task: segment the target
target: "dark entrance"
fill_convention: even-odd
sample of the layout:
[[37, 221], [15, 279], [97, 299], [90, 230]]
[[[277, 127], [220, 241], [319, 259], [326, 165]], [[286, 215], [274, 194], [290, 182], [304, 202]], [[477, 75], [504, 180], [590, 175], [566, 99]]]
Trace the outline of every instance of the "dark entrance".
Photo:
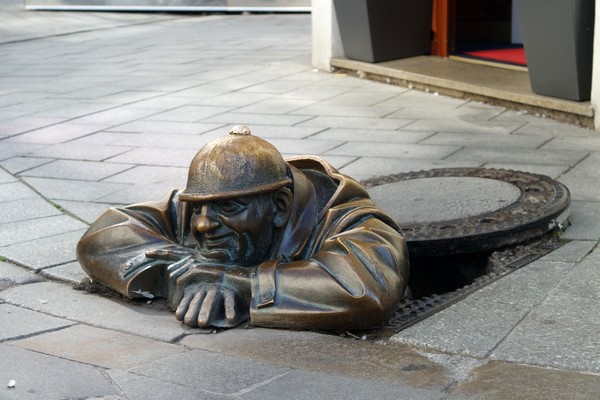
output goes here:
[[517, 16], [515, 12], [514, 0], [437, 0], [434, 4], [434, 15], [433, 22], [434, 40], [432, 48], [432, 54], [442, 56], [457, 56], [477, 60], [522, 66], [526, 65], [524, 51], [521, 42]]

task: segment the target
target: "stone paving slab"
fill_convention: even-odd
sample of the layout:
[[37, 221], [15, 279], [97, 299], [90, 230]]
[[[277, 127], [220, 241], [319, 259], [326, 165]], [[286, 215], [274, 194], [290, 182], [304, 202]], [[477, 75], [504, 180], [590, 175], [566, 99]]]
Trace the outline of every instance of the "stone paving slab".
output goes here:
[[0, 290], [4, 290], [9, 288], [15, 286], [26, 284], [40, 282], [44, 280], [40, 276], [29, 270], [4, 262], [0, 261]]
[[[451, 384], [455, 378], [453, 374], [446, 365], [431, 358], [426, 354], [404, 346], [389, 344], [385, 342], [372, 342], [356, 340], [318, 333], [258, 328], [231, 330], [214, 335], [191, 335], [183, 338], [181, 344], [189, 347], [272, 364], [319, 373], [351, 377], [356, 379], [374, 381], [390, 385], [401, 385], [424, 389], [441, 390]], [[458, 357], [453, 360], [456, 365], [462, 364], [466, 361]]]
[[483, 358], [490, 354], [513, 330], [527, 314], [543, 301], [548, 292], [556, 286], [572, 268], [574, 264], [541, 260], [530, 264], [511, 274], [481, 289], [460, 302], [392, 336], [391, 341]]
[[591, 240], [596, 241], [600, 239], [600, 214], [598, 210], [600, 206], [600, 202], [571, 201], [571, 214], [569, 218], [571, 225], [561, 236], [566, 239], [585, 240]]
[[589, 400], [597, 398], [600, 391], [600, 378], [596, 375], [587, 375], [574, 372], [564, 372], [546, 368], [541, 368], [505, 363], [493, 362], [474, 369], [472, 379], [456, 386], [448, 400], [486, 399], [495, 400], [511, 399], [516, 400], [554, 399], [575, 400]]
[[99, 182], [87, 181], [80, 181], [65, 179], [44, 178], [30, 177], [25, 177], [23, 180], [34, 187], [45, 197], [52, 200], [56, 200], [59, 204], [61, 200], [78, 201], [93, 201], [126, 187], [126, 185], [118, 183]]
[[0, 212], [0, 224], [19, 221], [26, 221], [32, 219], [52, 216], [56, 216], [62, 214], [60, 210], [59, 210], [48, 202], [38, 197], [21, 200], [14, 200], [1, 203]]
[[141, 337], [109, 330], [96, 328], [84, 325], [77, 325], [61, 330], [50, 332], [11, 342], [13, 346], [90, 365], [98, 366], [110, 369], [128, 369], [165, 358], [186, 351], [182, 346], [160, 342]]
[[75, 245], [86, 229], [81, 229], [61, 234], [25, 242], [13, 244], [0, 248], [0, 255], [1, 255], [17, 263], [37, 271], [48, 267], [75, 261]]
[[38, 239], [50, 237], [61, 234], [74, 231], [80, 231], [88, 228], [85, 224], [66, 215], [58, 215], [42, 218], [29, 220], [24, 222], [19, 222], [7, 223], [0, 225], [0, 255], [2, 252], [1, 247], [26, 242], [32, 242]]
[[15, 387], [9, 390], [4, 384], [0, 390], [0, 394], [3, 400], [30, 400], [51, 399], [84, 399], [116, 394], [119, 393], [105, 377], [101, 371], [91, 366], [46, 355], [0, 343], [0, 351], [2, 355], [0, 359], [0, 376], [5, 377], [7, 382], [12, 379], [16, 381]]
[[85, 180], [88, 181], [99, 181], [122, 172], [131, 168], [129, 165], [115, 164], [103, 162], [68, 160], [57, 160], [29, 170], [20, 174], [20, 176], [37, 177], [60, 179]]
[[[131, 372], [150, 377], [219, 394], [226, 394], [233, 395], [250, 388], [258, 384], [262, 384], [289, 373], [290, 369], [260, 362], [217, 354], [199, 350], [193, 350], [178, 354], [134, 368], [130, 369]], [[183, 367], [186, 373], [180, 373]]]
[[54, 317], [7, 304], [0, 304], [0, 315], [2, 315], [2, 324], [0, 324], [0, 342], [18, 339], [28, 336], [39, 334], [45, 332], [52, 331], [67, 327], [75, 324], [74, 322]]
[[0, 298], [8, 303], [58, 317], [94, 326], [128, 333], [143, 337], [169, 342], [174, 341], [187, 331], [174, 317], [171, 312], [163, 311], [141, 303], [127, 304], [126, 301], [107, 298], [75, 290], [66, 285], [52, 282], [42, 282], [16, 287], [0, 292]]
[[573, 165], [587, 157], [587, 153], [579, 151], [555, 150], [537, 150], [514, 148], [501, 149], [497, 148], [492, 149], [486, 148], [472, 148], [468, 147], [460, 150], [450, 156], [445, 160], [457, 162], [462, 161], [478, 161], [482, 163], [487, 163], [492, 162], [496, 163], [500, 162], [507, 163], [553, 165]]
[[360, 400], [367, 398], [390, 399], [444, 399], [448, 396], [443, 393], [379, 383], [352, 378], [335, 376], [310, 372], [295, 371], [255, 389], [248, 393], [241, 396], [242, 399], [255, 400], [280, 399], [284, 398], [292, 400], [308, 399], [323, 400], [333, 399]]
[[46, 268], [40, 271], [39, 274], [51, 280], [66, 283], [72, 285], [76, 285], [90, 282], [90, 278], [82, 269], [78, 262], [72, 262], [65, 264], [52, 267]]
[[564, 369], [570, 369], [598, 374], [600, 370], [600, 340], [598, 334], [600, 327], [600, 319], [597, 313], [591, 310], [598, 310], [600, 306], [600, 300], [556, 294], [547, 298], [541, 305], [531, 312], [491, 354], [491, 358], [503, 360]]
[[193, 387], [170, 383], [160, 378], [152, 378], [120, 370], [113, 369], [106, 372], [112, 381], [118, 386], [124, 396], [113, 400], [146, 400], [150, 399], [173, 400], [222, 400], [231, 399], [231, 396], [215, 394], [199, 389]]
[[352, 142], [378, 142], [387, 144], [392, 143], [415, 144], [434, 134], [434, 132], [420, 132], [404, 130], [370, 129], [346, 129], [335, 128], [329, 129], [310, 137], [311, 139], [322, 140], [342, 140]]

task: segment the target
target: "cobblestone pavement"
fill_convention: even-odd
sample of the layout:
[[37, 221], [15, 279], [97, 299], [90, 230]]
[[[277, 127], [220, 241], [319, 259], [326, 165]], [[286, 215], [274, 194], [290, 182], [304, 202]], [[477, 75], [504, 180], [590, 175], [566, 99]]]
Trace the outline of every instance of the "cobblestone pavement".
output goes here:
[[[600, 135], [596, 132], [505, 109], [314, 70], [310, 63], [310, 15], [217, 14], [213, 15], [109, 13], [24, 12], [14, 0], [1, 4], [0, 54], [0, 400], [9, 399], [363, 399], [478, 399], [598, 399], [600, 392], [600, 214]], [[481, 166], [517, 169], [549, 175], [568, 185], [572, 193], [572, 225], [563, 236], [570, 243], [386, 341], [360, 341], [327, 334], [254, 328], [236, 329], [216, 334], [185, 329], [159, 304], [140, 304], [72, 289], [85, 278], [74, 258], [74, 246], [90, 222], [109, 206], [155, 199], [185, 183], [186, 167], [197, 149], [235, 124], [248, 124], [256, 135], [270, 139], [286, 156], [316, 153], [346, 173], [360, 179], [413, 170], [455, 166]]]

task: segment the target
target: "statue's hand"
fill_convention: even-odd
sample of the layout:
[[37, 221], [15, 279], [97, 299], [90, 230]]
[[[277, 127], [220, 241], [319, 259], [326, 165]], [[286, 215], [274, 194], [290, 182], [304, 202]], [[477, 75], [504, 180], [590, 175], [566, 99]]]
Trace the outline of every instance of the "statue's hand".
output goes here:
[[251, 290], [250, 277], [251, 269], [220, 265], [209, 265], [197, 264], [176, 279], [171, 298], [171, 306], [176, 309], [176, 318], [191, 327], [206, 327], [210, 326], [219, 327], [233, 327], [248, 319], [251, 296]]
[[183, 297], [176, 310], [175, 315], [178, 320], [191, 327], [198, 327], [203, 328], [211, 326], [218, 327], [234, 327], [238, 325], [249, 318], [249, 299], [246, 299], [239, 295], [234, 288], [226, 287], [221, 284], [197, 284], [186, 287]]

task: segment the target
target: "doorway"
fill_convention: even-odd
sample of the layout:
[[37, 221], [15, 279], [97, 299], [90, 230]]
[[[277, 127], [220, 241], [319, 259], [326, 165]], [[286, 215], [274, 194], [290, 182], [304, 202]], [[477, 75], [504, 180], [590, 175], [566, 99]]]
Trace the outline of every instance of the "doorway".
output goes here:
[[514, 0], [434, 0], [434, 7], [432, 23], [433, 33], [432, 54], [445, 57], [457, 58], [475, 62], [480, 61], [485, 63], [489, 62], [521, 67], [526, 67], [525, 53], [522, 44], [516, 8], [513, 6]]

